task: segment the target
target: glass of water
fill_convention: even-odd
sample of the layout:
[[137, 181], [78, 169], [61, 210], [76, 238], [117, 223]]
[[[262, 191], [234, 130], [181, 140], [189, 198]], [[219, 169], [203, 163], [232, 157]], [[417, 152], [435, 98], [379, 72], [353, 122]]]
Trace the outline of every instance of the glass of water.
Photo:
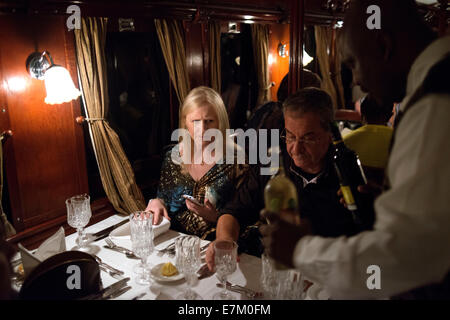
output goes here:
[[136, 283], [143, 285], [148, 285], [151, 283], [150, 278], [150, 269], [147, 263], [147, 259], [154, 250], [153, 237], [153, 227], [152, 223], [153, 215], [149, 212], [142, 211], [138, 211], [133, 213], [129, 216], [130, 224], [132, 247], [133, 253], [141, 259], [142, 272], [138, 273], [138, 277], [136, 279]]
[[233, 273], [236, 269], [237, 265], [237, 250], [238, 246], [236, 242], [224, 240], [214, 241], [214, 251], [215, 259], [216, 273], [218, 277], [222, 283], [223, 287], [222, 291], [213, 295], [213, 300], [231, 300], [235, 299], [233, 295], [228, 291], [227, 284], [227, 277]]
[[77, 229], [78, 235], [76, 240], [77, 246], [73, 249], [80, 250], [87, 250], [86, 244], [87, 240], [84, 228], [88, 223], [92, 215], [91, 211], [90, 202], [90, 196], [86, 194], [79, 194], [81, 195], [76, 195], [70, 198], [65, 201], [67, 209], [67, 221], [70, 226]]
[[187, 284], [187, 289], [176, 299], [189, 300], [202, 300], [201, 296], [191, 289], [195, 284], [197, 280], [197, 272], [201, 264], [200, 243], [201, 241], [199, 237], [190, 235], [180, 237], [175, 240], [176, 254], [176, 265], [179, 270], [184, 274]]

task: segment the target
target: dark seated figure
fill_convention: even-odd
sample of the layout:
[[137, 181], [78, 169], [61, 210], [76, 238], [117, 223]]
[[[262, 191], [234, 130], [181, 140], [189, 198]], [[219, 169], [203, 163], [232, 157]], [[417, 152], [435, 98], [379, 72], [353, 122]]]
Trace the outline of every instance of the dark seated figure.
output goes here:
[[[288, 98], [283, 105], [285, 125], [283, 137], [286, 147], [282, 147], [285, 172], [294, 183], [298, 193], [300, 219], [309, 219], [313, 234], [327, 237], [350, 236], [367, 229], [371, 229], [374, 222], [373, 199], [366, 199], [367, 209], [367, 215], [362, 218], [364, 224], [358, 224], [353, 221], [351, 213], [344, 206], [340, 204], [337, 192], [339, 188], [339, 182], [332, 163], [332, 144], [329, 125], [333, 118], [333, 111], [331, 99], [326, 92], [315, 88], [304, 88]], [[262, 250], [257, 229], [248, 227], [258, 223], [260, 211], [264, 208], [264, 189], [271, 176], [261, 175], [258, 165], [253, 166], [236, 192], [234, 199], [221, 210], [220, 225], [221, 229], [216, 232], [226, 238], [236, 238], [236, 232], [237, 224], [241, 235], [239, 241], [241, 251], [256, 255], [261, 254]]]

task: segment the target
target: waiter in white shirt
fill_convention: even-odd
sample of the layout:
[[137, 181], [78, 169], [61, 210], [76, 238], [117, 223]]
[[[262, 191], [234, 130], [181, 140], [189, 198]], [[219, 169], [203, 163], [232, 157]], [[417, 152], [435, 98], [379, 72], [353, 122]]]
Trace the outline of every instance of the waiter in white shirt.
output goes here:
[[[394, 139], [387, 170], [389, 186], [375, 201], [376, 221], [374, 230], [364, 232], [352, 237], [324, 238], [305, 234], [302, 229], [271, 217], [276, 223], [260, 228], [264, 237], [263, 242], [273, 258], [289, 266], [298, 268], [306, 277], [324, 287], [335, 299], [370, 299], [398, 297], [422, 298], [450, 298], [450, 292], [450, 163], [450, 79], [450, 37], [437, 38], [427, 26], [420, 16], [413, 0], [353, 0], [345, 18], [341, 50], [344, 60], [353, 70], [355, 82], [381, 102], [392, 103], [401, 101], [401, 119], [395, 129]], [[381, 18], [381, 24], [377, 27], [377, 18]]]

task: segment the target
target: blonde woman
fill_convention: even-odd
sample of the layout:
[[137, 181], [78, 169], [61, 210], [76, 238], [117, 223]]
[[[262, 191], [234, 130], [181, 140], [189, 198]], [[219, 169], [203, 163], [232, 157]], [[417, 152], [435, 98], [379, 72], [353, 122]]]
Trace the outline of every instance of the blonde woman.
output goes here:
[[[247, 165], [227, 164], [224, 161], [199, 161], [194, 159], [196, 147], [201, 154], [216, 140], [203, 141], [204, 134], [209, 129], [217, 129], [221, 133], [223, 149], [219, 147], [217, 150], [224, 150], [223, 154], [209, 153], [216, 159], [226, 159], [226, 152], [227, 139], [229, 147], [230, 141], [226, 134], [229, 124], [228, 116], [222, 99], [219, 94], [210, 88], [201, 86], [192, 90], [185, 99], [180, 111], [180, 129], [185, 129], [189, 134], [176, 145], [173, 149], [166, 153], [162, 166], [160, 182], [158, 187], [157, 198], [150, 200], [146, 210], [154, 211], [154, 223], [159, 224], [163, 216], [170, 220], [172, 229], [189, 234], [193, 234], [205, 239], [214, 239], [216, 222], [219, 216], [218, 211], [232, 196], [244, 173], [247, 169]], [[193, 196], [199, 203], [183, 198], [183, 194]], [[178, 154], [183, 160], [179, 162], [173, 160], [173, 154]], [[237, 146], [233, 145], [229, 150], [233, 151]], [[209, 150], [216, 150], [210, 146]]]

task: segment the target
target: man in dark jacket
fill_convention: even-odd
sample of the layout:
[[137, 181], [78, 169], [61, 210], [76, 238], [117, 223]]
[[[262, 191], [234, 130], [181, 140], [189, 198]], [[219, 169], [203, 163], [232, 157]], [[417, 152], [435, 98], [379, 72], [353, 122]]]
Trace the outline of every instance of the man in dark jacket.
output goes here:
[[[340, 204], [337, 194], [339, 183], [332, 164], [332, 143], [330, 131], [330, 124], [333, 119], [333, 111], [331, 98], [325, 91], [315, 88], [306, 88], [287, 98], [283, 105], [285, 128], [281, 135], [284, 148], [282, 145], [285, 172], [294, 183], [298, 193], [300, 216], [302, 220], [308, 219], [312, 233], [326, 237], [334, 237], [344, 235], [349, 236], [359, 232], [364, 228], [369, 228], [372, 223], [372, 218], [368, 215], [364, 226], [357, 225], [353, 222], [350, 212]], [[264, 208], [264, 189], [271, 176], [260, 175], [259, 166], [254, 166], [249, 172], [246, 180], [236, 192], [234, 199], [221, 210], [221, 216], [218, 221], [216, 235], [217, 239], [226, 239], [239, 240], [241, 251], [257, 255], [261, 253], [261, 248], [257, 245], [259, 240], [247, 234], [256, 228], [246, 228], [255, 224], [259, 219], [259, 211]], [[212, 248], [211, 247], [206, 258], [209, 264], [213, 269]]]

